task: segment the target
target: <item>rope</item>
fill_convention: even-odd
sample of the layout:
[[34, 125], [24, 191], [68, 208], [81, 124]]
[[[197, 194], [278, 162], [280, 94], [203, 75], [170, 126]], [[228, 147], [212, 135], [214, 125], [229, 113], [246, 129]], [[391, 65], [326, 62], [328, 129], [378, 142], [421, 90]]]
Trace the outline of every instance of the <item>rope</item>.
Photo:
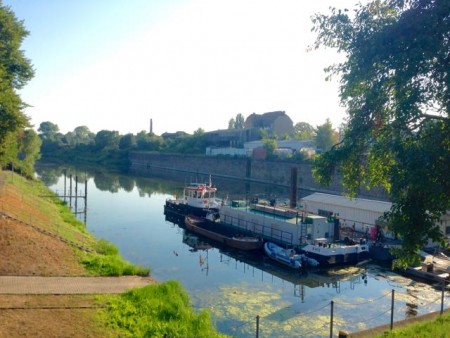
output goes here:
[[364, 302], [358, 303], [349, 303], [341, 301], [338, 301], [340, 300], [333, 302], [336, 304], [350, 306], [357, 306], [366, 304], [371, 303], [372, 303], [379, 300], [383, 298], [391, 295], [391, 292], [389, 292], [379, 297], [374, 299], [370, 299]]

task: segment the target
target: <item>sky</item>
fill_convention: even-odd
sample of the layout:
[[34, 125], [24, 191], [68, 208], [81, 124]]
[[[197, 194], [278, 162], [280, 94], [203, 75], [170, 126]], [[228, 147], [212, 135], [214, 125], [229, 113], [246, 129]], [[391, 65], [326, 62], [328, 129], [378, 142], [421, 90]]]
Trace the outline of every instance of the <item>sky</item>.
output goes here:
[[192, 133], [199, 128], [208, 131], [227, 128], [229, 120], [240, 113], [246, 118], [253, 113], [261, 114], [272, 111], [285, 111], [294, 123], [307, 122], [314, 126], [321, 125], [329, 118], [336, 130], [345, 117], [345, 109], [339, 105], [338, 90], [338, 79], [326, 82], [324, 68], [343, 58], [331, 50], [324, 49], [307, 51], [315, 39], [310, 18], [315, 12], [328, 13], [329, 6], [353, 8], [356, 0], [322, 0], [310, 1], [288, 0], [3, 0], [4, 5], [9, 6], [30, 33], [23, 42], [22, 48], [35, 69], [35, 76], [20, 92], [21, 97], [30, 107], [25, 110], [36, 130], [42, 122], [49, 121], [58, 125], [62, 134], [81, 126], [86, 126], [95, 133], [101, 130], [116, 130], [122, 134], [149, 131], [151, 118], [154, 134], [181, 131]]

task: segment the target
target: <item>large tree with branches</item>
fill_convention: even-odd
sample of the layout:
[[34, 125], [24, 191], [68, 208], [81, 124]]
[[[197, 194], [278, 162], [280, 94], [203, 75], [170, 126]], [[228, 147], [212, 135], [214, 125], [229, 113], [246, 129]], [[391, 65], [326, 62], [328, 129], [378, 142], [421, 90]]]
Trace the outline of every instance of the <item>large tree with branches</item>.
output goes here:
[[23, 40], [28, 34], [22, 22], [17, 20], [14, 14], [8, 7], [4, 6], [0, 0], [0, 166], [13, 163], [17, 160], [18, 150], [20, 146], [17, 142], [22, 139], [20, 135], [24, 133], [24, 129], [29, 126], [28, 117], [22, 112], [26, 105], [21, 99], [18, 92], [33, 76], [33, 70], [30, 61], [25, 57], [23, 52], [20, 48]]
[[336, 75], [340, 77], [340, 99], [347, 110], [348, 120], [342, 141], [317, 159], [313, 175], [323, 184], [330, 184], [337, 169], [350, 196], [355, 195], [359, 187], [383, 186], [387, 191], [394, 206], [384, 217], [391, 230], [400, 235], [403, 241], [399, 264], [405, 265], [418, 260], [417, 252], [429, 239], [442, 243], [445, 237], [437, 223], [450, 207], [450, 0], [386, 0], [360, 4], [353, 11], [331, 8], [330, 15], [318, 14], [313, 17], [314, 29], [317, 33], [315, 48], [322, 46], [334, 48], [346, 56], [344, 61], [326, 68], [329, 76]]

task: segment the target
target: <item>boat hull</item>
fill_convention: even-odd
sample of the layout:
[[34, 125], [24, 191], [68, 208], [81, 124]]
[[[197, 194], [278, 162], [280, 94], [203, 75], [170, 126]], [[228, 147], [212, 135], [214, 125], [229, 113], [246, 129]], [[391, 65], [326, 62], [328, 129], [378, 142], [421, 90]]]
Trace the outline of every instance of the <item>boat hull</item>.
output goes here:
[[263, 243], [262, 239], [251, 236], [237, 235], [235, 236], [231, 234], [229, 228], [219, 223], [207, 220], [196, 216], [189, 215], [185, 217], [185, 225], [186, 229], [193, 232], [230, 247], [237, 249], [246, 251], [259, 250], [263, 247]]
[[264, 250], [268, 257], [277, 262], [283, 265], [296, 270], [300, 270], [302, 267], [302, 258], [298, 255], [296, 255], [292, 250], [292, 256], [289, 256], [286, 250], [280, 247], [275, 244], [267, 241], [264, 245]]
[[299, 250], [308, 257], [317, 260], [321, 266], [340, 265], [348, 265], [355, 264], [362, 261], [370, 258], [369, 250], [367, 245], [362, 246], [358, 245], [351, 246], [333, 245], [328, 246], [308, 245]]
[[198, 208], [176, 200], [167, 200], [164, 206], [164, 214], [166, 215], [171, 214], [169, 215], [175, 216], [181, 219], [188, 215], [191, 215], [199, 217], [205, 217], [209, 213], [214, 212], [218, 213], [218, 209], [214, 208]]

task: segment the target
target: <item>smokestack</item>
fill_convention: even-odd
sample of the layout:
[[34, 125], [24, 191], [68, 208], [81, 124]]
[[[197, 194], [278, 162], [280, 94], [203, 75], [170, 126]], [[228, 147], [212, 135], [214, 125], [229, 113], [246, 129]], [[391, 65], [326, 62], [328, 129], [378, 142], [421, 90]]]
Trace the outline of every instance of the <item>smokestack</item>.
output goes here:
[[150, 131], [149, 129], [150, 134], [153, 134], [153, 123], [151, 118], [150, 121]]

